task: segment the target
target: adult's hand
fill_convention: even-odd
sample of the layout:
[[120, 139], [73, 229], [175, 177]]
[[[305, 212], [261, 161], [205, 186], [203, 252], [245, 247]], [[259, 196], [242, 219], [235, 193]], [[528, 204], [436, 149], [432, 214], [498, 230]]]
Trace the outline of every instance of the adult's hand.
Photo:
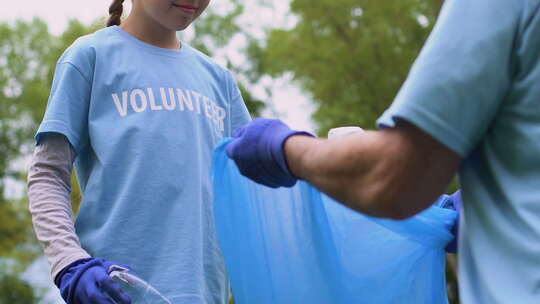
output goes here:
[[257, 118], [247, 125], [236, 130], [233, 135], [234, 139], [227, 147], [227, 155], [234, 160], [242, 174], [256, 182], [273, 188], [282, 187], [291, 187], [296, 183], [297, 179], [290, 171], [284, 152], [284, 144], [287, 139], [294, 135], [301, 135], [314, 136], [307, 132], [291, 130], [288, 126], [281, 121], [276, 119], [271, 119]]
[[446, 208], [456, 210], [458, 214], [457, 218], [451, 231], [455, 238], [449, 243], [445, 249], [449, 253], [457, 253], [458, 248], [457, 248], [459, 232], [459, 219], [462, 209], [462, 204], [461, 189], [449, 196], [448, 204], [444, 207]]
[[[120, 265], [98, 258], [87, 258], [78, 260], [67, 266], [56, 276], [55, 283], [59, 288], [63, 299], [69, 304], [131, 304], [132, 301], [129, 295], [122, 290], [121, 286], [108, 275], [113, 265]], [[122, 267], [127, 267], [123, 264]]]

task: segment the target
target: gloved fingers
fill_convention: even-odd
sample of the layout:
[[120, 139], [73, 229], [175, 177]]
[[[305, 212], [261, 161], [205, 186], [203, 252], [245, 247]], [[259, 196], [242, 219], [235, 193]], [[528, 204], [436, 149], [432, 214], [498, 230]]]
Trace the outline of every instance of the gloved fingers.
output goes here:
[[[85, 281], [81, 291], [78, 289], [79, 296], [78, 294], [77, 299], [74, 303], [81, 303], [88, 304], [86, 303], [95, 304], [116, 304], [111, 298], [106, 295], [106, 293], [99, 289], [99, 285], [96, 279], [96, 274], [100, 272], [102, 269], [95, 267], [95, 268], [87, 270], [86, 276], [93, 276], [93, 280]], [[82, 282], [78, 283], [81, 284]]]
[[238, 140], [234, 140], [230, 142], [229, 142], [226, 147], [226, 153], [229, 158], [234, 159], [233, 155], [234, 156], [235, 155], [234, 151]]
[[247, 124], [246, 126], [241, 127], [234, 130], [233, 135], [234, 140], [233, 140], [228, 144], [226, 148], [226, 152], [229, 158], [233, 158], [235, 154], [235, 147], [242, 143], [241, 142], [240, 136], [241, 138], [245, 133], [247, 128]]
[[461, 212], [462, 208], [462, 201], [461, 190], [457, 190], [456, 192], [451, 195], [451, 198], [455, 207], [455, 210], [459, 212]]
[[118, 304], [113, 301], [113, 300], [97, 290], [95, 290], [95, 291], [89, 294], [88, 295], [88, 300], [89, 300], [91, 304]]
[[232, 135], [235, 139], [236, 138], [240, 137], [245, 133], [247, 126], [242, 126], [244, 127], [240, 127], [234, 130]]
[[255, 175], [251, 174], [252, 170], [251, 168], [247, 167], [239, 167], [239, 172], [244, 176], [250, 179], [254, 182], [263, 185], [273, 188], [277, 188], [277, 187], [274, 182], [269, 179], [268, 177], [261, 175]]
[[105, 271], [101, 271], [96, 273], [96, 278], [97, 284], [100, 288], [102, 290], [106, 292], [110, 298], [112, 298], [116, 303], [121, 304], [131, 304], [132, 300], [130, 296], [123, 290], [119, 283], [115, 282]]
[[303, 134], [306, 132], [293, 131], [282, 121], [275, 119], [256, 118], [247, 125], [235, 130], [234, 135], [235, 138], [226, 146], [226, 152], [229, 158], [233, 159], [241, 174], [258, 183], [270, 187], [275, 188], [283, 186], [290, 187], [296, 183], [297, 178], [292, 175], [286, 162], [283, 147], [285, 140], [292, 135]]

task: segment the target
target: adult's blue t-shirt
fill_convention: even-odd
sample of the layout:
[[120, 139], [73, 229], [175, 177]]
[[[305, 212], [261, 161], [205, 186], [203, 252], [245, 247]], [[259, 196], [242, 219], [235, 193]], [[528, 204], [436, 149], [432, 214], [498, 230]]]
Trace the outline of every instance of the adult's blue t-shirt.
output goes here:
[[65, 135], [77, 153], [75, 166], [83, 197], [75, 227], [83, 247], [90, 255], [133, 266], [135, 272], [175, 303], [226, 303], [228, 292], [226, 272], [215, 234], [212, 205], [212, 185], [210, 171], [212, 151], [221, 139], [230, 136], [232, 130], [248, 122], [250, 118], [235, 81], [229, 72], [198, 51], [184, 43], [179, 50], [162, 49], [142, 42], [114, 25], [81, 38], [68, 48], [57, 64], [53, 85], [45, 116], [36, 136], [37, 141], [44, 132], [57, 132]]
[[459, 172], [462, 190], [463, 206], [458, 249], [459, 259], [460, 295], [464, 304], [478, 304], [509, 303], [532, 304], [540, 303], [540, 0], [447, 0], [432, 33], [393, 104], [377, 122], [383, 127], [393, 127], [397, 118], [409, 121], [463, 157]]

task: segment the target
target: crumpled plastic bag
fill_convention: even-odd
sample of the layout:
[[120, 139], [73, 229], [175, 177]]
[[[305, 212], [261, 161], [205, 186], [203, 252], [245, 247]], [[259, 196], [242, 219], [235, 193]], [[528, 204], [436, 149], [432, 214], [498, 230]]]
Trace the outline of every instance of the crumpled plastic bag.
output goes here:
[[225, 151], [226, 140], [215, 150], [213, 168], [215, 222], [219, 241], [228, 271], [236, 304], [339, 303], [400, 303], [429, 304], [448, 303], [446, 290], [445, 269], [445, 245], [454, 238], [450, 231], [458, 212], [439, 207], [437, 202], [430, 208], [412, 218], [402, 221], [369, 217], [341, 205], [320, 192], [308, 183], [300, 181], [295, 187], [274, 189], [254, 183], [241, 175], [233, 161], [228, 158]]

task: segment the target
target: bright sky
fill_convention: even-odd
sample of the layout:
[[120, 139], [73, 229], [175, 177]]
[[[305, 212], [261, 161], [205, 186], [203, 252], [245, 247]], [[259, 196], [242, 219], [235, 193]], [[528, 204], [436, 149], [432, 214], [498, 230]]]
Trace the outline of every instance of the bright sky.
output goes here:
[[[29, 20], [36, 16], [40, 17], [48, 23], [50, 31], [55, 34], [60, 34], [65, 28], [69, 19], [75, 18], [87, 24], [99, 17], [106, 16], [111, 0], [68, 0], [24, 1], [0, 0], [0, 22], [11, 22], [17, 19]], [[290, 76], [273, 81], [267, 79], [266, 83], [273, 83], [273, 97], [271, 101], [271, 111], [267, 111], [264, 115], [281, 118], [294, 128], [312, 131], [316, 128], [309, 118], [314, 108], [299, 89], [291, 85]], [[242, 22], [250, 28], [257, 28], [266, 25], [277, 24], [290, 25], [294, 18], [287, 15], [289, 0], [267, 1], [274, 6], [273, 10], [263, 13], [261, 8], [257, 7], [257, 14], [249, 13]], [[26, 274], [27, 279], [36, 286], [50, 287], [51, 291], [47, 295], [42, 304], [63, 303], [57, 291], [53, 286], [48, 273], [48, 267], [45, 259], [39, 259]], [[25, 189], [19, 185], [7, 184], [15, 197]], [[227, 0], [221, 1], [213, 0], [210, 5], [226, 9]], [[241, 57], [236, 56], [237, 50], [233, 46], [229, 51], [228, 55], [241, 61]], [[264, 89], [255, 87], [254, 92], [259, 98], [265, 96]], [[245, 2], [247, 12], [255, 5], [256, 0], [249, 0]], [[129, 11], [130, 1], [125, 1], [126, 11]]]

